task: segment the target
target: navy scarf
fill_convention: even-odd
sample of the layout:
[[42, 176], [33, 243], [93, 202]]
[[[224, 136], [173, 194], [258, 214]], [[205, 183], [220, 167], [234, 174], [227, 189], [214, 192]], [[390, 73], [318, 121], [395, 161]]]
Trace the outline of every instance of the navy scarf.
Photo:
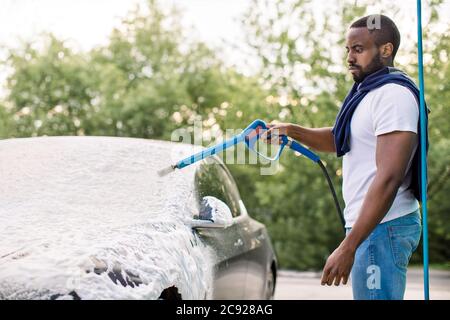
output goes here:
[[[403, 72], [393, 67], [385, 67], [368, 76], [360, 83], [355, 83], [347, 95], [337, 116], [335, 124], [332, 130], [337, 154], [338, 157], [342, 156], [350, 150], [350, 130], [351, 119], [357, 107], [364, 97], [372, 90], [389, 83], [394, 83], [408, 88], [414, 95], [419, 106], [419, 90], [413, 81]], [[419, 144], [413, 159], [411, 167], [412, 173], [412, 179], [410, 187], [413, 191], [416, 198], [420, 201], [421, 199], [420, 189], [421, 177], [420, 155], [421, 151], [420, 138], [420, 120], [418, 123], [418, 140]], [[429, 109], [425, 116], [427, 131], [426, 129], [427, 153], [428, 151], [428, 117]]]

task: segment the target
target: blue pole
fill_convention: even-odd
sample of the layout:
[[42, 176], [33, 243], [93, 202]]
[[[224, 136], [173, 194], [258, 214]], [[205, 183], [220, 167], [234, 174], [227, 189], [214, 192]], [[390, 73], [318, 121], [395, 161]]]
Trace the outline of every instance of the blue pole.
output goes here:
[[427, 150], [426, 141], [426, 124], [425, 120], [426, 115], [424, 95], [425, 90], [424, 86], [423, 67], [423, 49], [422, 45], [421, 0], [417, 0], [418, 45], [418, 62], [419, 74], [420, 96], [420, 131], [421, 137], [420, 141], [421, 147], [421, 182], [422, 180], [421, 189], [422, 212], [423, 224], [423, 257], [424, 279], [424, 299], [429, 301], [429, 276], [428, 253], [428, 232], [427, 199], [427, 169], [426, 154]]

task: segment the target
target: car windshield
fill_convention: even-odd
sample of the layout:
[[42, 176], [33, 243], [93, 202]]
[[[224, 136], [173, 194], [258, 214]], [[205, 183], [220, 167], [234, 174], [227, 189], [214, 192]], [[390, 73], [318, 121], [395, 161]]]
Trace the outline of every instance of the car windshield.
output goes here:
[[[3, 239], [0, 245], [0, 258], [2, 263], [9, 259], [10, 266], [1, 267], [3, 276], [13, 276], [20, 269], [29, 271], [25, 277], [39, 277], [40, 281], [55, 282], [54, 277], [73, 276], [74, 269], [93, 269], [92, 256], [112, 265], [118, 263], [137, 274], [140, 266], [150, 265], [148, 259], [164, 258], [164, 253], [157, 253], [162, 248], [169, 252], [171, 246], [185, 246], [184, 242], [189, 241], [183, 232], [189, 231], [186, 221], [193, 216], [187, 200], [193, 193], [194, 168], [186, 168], [162, 177], [158, 176], [157, 171], [192, 153], [193, 147], [182, 144], [140, 139], [101, 137], [42, 137], [40, 138], [12, 139], [0, 141], [0, 230]], [[149, 274], [139, 274], [147, 284], [152, 281], [149, 268]], [[171, 238], [164, 238], [168, 233], [179, 235]], [[163, 237], [157, 243], [153, 239], [156, 235]]]

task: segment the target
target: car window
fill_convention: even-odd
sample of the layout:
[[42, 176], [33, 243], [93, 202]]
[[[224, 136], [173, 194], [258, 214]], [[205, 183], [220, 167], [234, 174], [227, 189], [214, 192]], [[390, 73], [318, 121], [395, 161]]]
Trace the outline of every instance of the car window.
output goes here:
[[206, 196], [213, 196], [227, 204], [234, 218], [240, 215], [239, 198], [239, 194], [235, 184], [230, 175], [220, 163], [212, 158], [207, 158], [197, 169], [195, 177], [196, 199], [198, 204], [200, 203], [202, 198]]

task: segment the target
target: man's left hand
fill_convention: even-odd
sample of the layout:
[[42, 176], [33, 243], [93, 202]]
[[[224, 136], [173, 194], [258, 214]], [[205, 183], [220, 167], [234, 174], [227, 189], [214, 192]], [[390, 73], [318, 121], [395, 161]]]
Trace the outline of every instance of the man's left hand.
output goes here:
[[321, 285], [326, 285], [330, 286], [334, 283], [337, 287], [340, 284], [341, 280], [344, 285], [346, 284], [354, 261], [355, 251], [347, 248], [341, 245], [329, 256], [325, 265], [321, 281]]

